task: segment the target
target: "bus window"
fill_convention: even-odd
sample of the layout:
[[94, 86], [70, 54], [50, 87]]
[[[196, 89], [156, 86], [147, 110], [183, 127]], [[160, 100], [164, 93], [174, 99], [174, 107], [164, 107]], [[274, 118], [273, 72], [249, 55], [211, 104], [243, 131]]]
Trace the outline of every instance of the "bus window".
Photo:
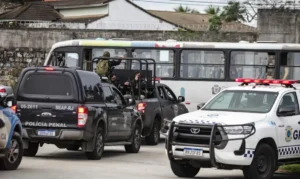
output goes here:
[[287, 79], [300, 80], [300, 52], [286, 52], [281, 54], [280, 65], [280, 78], [283, 79]]
[[[174, 51], [172, 50], [166, 50], [148, 49], [134, 49], [133, 52], [133, 57], [136, 58], [151, 58], [155, 60], [156, 62], [156, 76], [159, 77], [170, 78], [174, 77]], [[140, 69], [140, 63], [136, 61], [132, 63], [132, 69]], [[148, 69], [153, 71], [153, 65], [149, 64], [148, 67]], [[142, 69], [145, 70], [146, 68], [146, 64], [143, 64]]]
[[214, 51], [192, 50], [183, 50], [181, 54], [181, 56], [180, 77], [184, 78], [209, 79], [224, 79], [224, 66], [225, 62], [224, 53], [223, 51]]
[[79, 55], [78, 53], [70, 52], [54, 52], [51, 56], [51, 60], [50, 64], [53, 66], [60, 66], [75, 67], [79, 67]]
[[275, 62], [274, 64], [275, 58], [275, 53], [266, 52], [236, 51], [232, 51], [230, 55], [230, 79], [241, 78], [257, 78], [262, 79], [266, 78], [270, 79], [274, 78], [275, 70]]
[[[110, 57], [126, 57], [127, 55], [127, 53], [125, 49], [113, 48], [93, 48], [90, 53], [91, 53], [92, 59], [96, 57], [100, 57], [103, 56], [104, 52], [106, 52], [106, 51], [110, 53]], [[122, 61], [120, 65], [116, 66], [115, 69], [125, 69], [126, 61], [124, 61], [126, 60]], [[93, 63], [93, 69], [97, 68], [96, 67], [96, 63]], [[84, 64], [87, 63], [89, 63], [86, 58], [84, 62]], [[88, 50], [87, 48], [86, 50]]]

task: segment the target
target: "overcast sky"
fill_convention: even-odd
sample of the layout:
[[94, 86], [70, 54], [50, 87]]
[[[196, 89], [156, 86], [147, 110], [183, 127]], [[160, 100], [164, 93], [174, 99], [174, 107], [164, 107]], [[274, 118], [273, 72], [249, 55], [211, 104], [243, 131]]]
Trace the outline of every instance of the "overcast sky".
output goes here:
[[[204, 13], [204, 10], [211, 5], [215, 7], [219, 7], [221, 8], [227, 5], [228, 0], [132, 0], [132, 2], [133, 2], [147, 10], [157, 10], [170, 11], [174, 11], [174, 8], [178, 7], [180, 4], [184, 6], [189, 6], [187, 7], [195, 9], [202, 13]], [[252, 26], [256, 26], [257, 21], [253, 21], [250, 23], [247, 23]], [[243, 2], [246, 0], [240, 0], [239, 1]], [[251, 11], [251, 8], [250, 7], [247, 9]], [[258, 1], [260, 0], [256, 0]]]

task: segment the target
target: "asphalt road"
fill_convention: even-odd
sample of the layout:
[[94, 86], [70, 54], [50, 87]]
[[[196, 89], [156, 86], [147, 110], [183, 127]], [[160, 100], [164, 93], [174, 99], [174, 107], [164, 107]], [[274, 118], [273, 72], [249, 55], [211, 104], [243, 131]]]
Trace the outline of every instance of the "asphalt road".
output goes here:
[[[162, 143], [157, 146], [142, 146], [140, 153], [136, 154], [127, 154], [124, 149], [124, 147], [106, 147], [104, 155], [100, 161], [91, 161], [87, 160], [82, 152], [71, 152], [66, 150], [58, 149], [52, 145], [44, 145], [39, 151], [36, 157], [30, 158], [24, 157], [19, 169], [15, 171], [0, 171], [0, 178], [3, 179], [144, 179], [142, 178], [151, 179], [169, 179], [173, 178], [176, 179], [171, 170], [166, 156], [164, 152], [164, 144]], [[199, 179], [230, 179], [228, 178], [237, 179], [243, 179], [242, 172], [238, 170], [230, 171], [211, 169], [201, 169], [197, 177]], [[274, 178], [277, 179], [287, 178], [291, 179], [295, 178], [299, 179], [300, 177], [277, 174]]]

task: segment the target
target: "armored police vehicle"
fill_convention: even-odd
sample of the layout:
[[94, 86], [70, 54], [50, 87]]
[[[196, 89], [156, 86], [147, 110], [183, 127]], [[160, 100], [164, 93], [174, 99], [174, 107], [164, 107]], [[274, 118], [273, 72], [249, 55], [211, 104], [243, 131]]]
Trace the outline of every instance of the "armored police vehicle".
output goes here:
[[0, 170], [14, 170], [18, 168], [22, 160], [23, 154], [23, 146], [21, 134], [22, 130], [22, 126], [19, 119], [13, 110], [15, 108], [12, 105], [14, 101], [11, 88], [6, 86], [5, 90], [2, 90], [0, 96]]
[[297, 81], [280, 80], [243, 79], [236, 79], [237, 82], [241, 82], [240, 86], [227, 88], [208, 101], [200, 110], [176, 117], [170, 126], [167, 140], [166, 141], [166, 151], [173, 173], [180, 177], [195, 177], [201, 168], [236, 169], [242, 169], [246, 179], [271, 179], [275, 171], [283, 164], [293, 164], [300, 163], [300, 117], [299, 119], [300, 111], [299, 105], [300, 101], [300, 90], [291, 85]]
[[69, 150], [77, 150], [80, 148], [84, 151], [88, 159], [96, 160], [101, 158], [105, 145], [124, 145], [127, 152], [132, 153], [138, 153], [141, 145], [141, 132], [143, 125], [139, 112], [129, 103], [129, 99], [124, 97], [115, 86], [102, 82], [96, 73], [67, 68], [57, 67], [32, 67], [23, 70], [19, 79], [16, 92], [16, 97], [17, 101], [16, 112], [20, 119], [23, 125], [24, 155], [29, 156], [34, 156], [38, 153], [38, 148], [44, 144], [53, 144], [60, 148], [65, 148]]

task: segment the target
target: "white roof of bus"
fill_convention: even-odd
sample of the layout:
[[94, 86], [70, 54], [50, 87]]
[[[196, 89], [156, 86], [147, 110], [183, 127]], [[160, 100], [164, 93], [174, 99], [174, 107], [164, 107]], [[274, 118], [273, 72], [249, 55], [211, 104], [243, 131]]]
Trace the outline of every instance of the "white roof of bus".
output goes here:
[[59, 47], [74, 46], [100, 46], [98, 47], [104, 46], [133, 47], [152, 47], [181, 48], [205, 48], [210, 49], [217, 48], [224, 49], [222, 48], [237, 49], [249, 49], [264, 50], [262, 49], [271, 50], [300, 50], [300, 44], [276, 43], [258, 43], [238, 42], [234, 43], [228, 42], [195, 42], [173, 41], [128, 41], [106, 40], [92, 40], [79, 39], [75, 40], [71, 40], [59, 42], [54, 44], [51, 49], [54, 49]]

